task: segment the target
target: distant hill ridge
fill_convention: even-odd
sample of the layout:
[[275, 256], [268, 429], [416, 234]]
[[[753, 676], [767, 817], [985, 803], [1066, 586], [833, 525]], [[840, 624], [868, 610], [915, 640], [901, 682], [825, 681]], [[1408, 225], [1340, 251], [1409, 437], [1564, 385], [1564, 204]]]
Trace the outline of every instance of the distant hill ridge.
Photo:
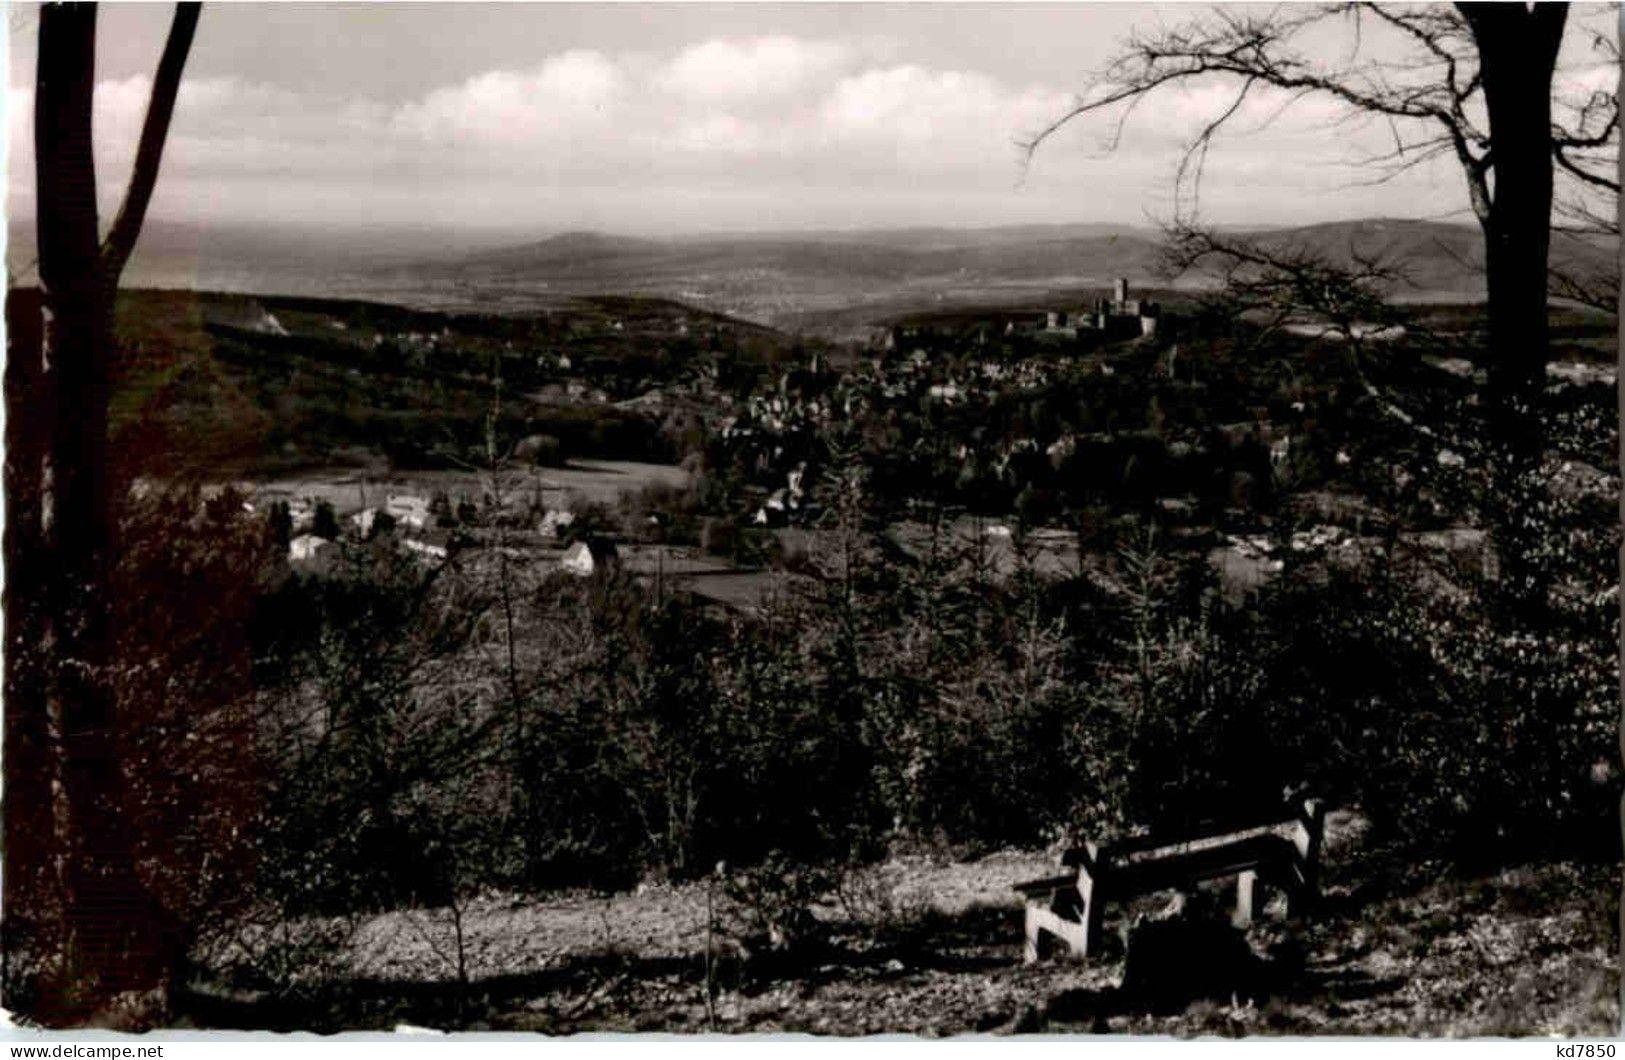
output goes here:
[[[1121, 275], [1145, 278], [1159, 270], [1163, 240], [1160, 233], [1143, 227], [1098, 225], [1043, 225], [982, 229], [920, 228], [895, 231], [701, 235], [652, 239], [576, 231], [455, 259], [427, 260], [408, 269], [418, 275], [471, 281], [536, 282], [566, 285], [620, 283], [655, 285], [677, 282], [685, 275], [716, 280], [720, 274], [774, 273], [784, 279], [834, 277], [894, 282], [1011, 283]], [[1346, 263], [1358, 255], [1376, 255], [1399, 263], [1416, 289], [1468, 294], [1481, 288], [1482, 237], [1476, 226], [1443, 222], [1377, 218], [1285, 228], [1232, 230], [1271, 247], [1302, 247]], [[1556, 258], [1586, 256], [1566, 241], [1553, 249]]]
[[[256, 228], [155, 223], [148, 225], [126, 278], [130, 285], [368, 298], [431, 307], [463, 302], [521, 311], [557, 298], [610, 293], [659, 295], [762, 322], [786, 325], [813, 314], [886, 304], [977, 301], [1021, 290], [1098, 288], [1123, 275], [1139, 286], [1161, 276], [1163, 234], [1146, 226], [1093, 223], [1061, 223], [992, 227], [920, 227], [868, 230], [777, 231], [649, 237], [574, 229], [531, 240], [514, 239], [511, 233], [383, 229]], [[1306, 248], [1347, 264], [1357, 255], [1382, 257], [1399, 266], [1409, 281], [1401, 296], [1476, 300], [1483, 297], [1483, 239], [1475, 224], [1424, 220], [1368, 218], [1289, 227], [1230, 230], [1270, 246]], [[1616, 247], [1608, 241], [1553, 237], [1553, 266], [1569, 272], [1603, 272], [1611, 265]], [[33, 234], [26, 218], [15, 218], [9, 257], [14, 269], [33, 259]], [[26, 269], [17, 282], [34, 280]]]

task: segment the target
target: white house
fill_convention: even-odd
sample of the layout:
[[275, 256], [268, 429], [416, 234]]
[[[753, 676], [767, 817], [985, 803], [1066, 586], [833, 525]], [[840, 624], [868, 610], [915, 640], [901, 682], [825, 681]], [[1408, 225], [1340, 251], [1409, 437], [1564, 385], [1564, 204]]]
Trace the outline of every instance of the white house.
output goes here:
[[323, 550], [331, 547], [333, 543], [329, 539], [306, 533], [293, 538], [289, 543], [289, 552], [288, 557], [291, 562], [308, 562], [316, 559]]
[[540, 532], [545, 536], [556, 538], [562, 535], [565, 529], [574, 522], [575, 517], [572, 511], [565, 509], [549, 509], [544, 515], [540, 525]]
[[427, 498], [409, 494], [391, 494], [387, 497], [385, 509], [398, 525], [414, 529], [424, 529], [429, 523], [429, 502]]
[[432, 562], [447, 559], [448, 551], [445, 546], [425, 542], [411, 538], [406, 538], [402, 542], [405, 548], [424, 560]]
[[598, 569], [598, 560], [586, 541], [577, 541], [566, 552], [560, 561], [560, 567], [567, 572], [580, 577], [589, 577]]

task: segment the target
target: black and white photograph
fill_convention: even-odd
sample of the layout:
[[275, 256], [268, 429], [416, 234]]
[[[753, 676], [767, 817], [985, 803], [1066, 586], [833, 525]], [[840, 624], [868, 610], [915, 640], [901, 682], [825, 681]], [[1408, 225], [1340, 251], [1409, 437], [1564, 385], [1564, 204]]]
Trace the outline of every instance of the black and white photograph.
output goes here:
[[7, 4], [1, 1038], [49, 1042], [94, 1032], [284, 1032], [494, 1036], [1077, 1038], [1608, 1039], [1621, 1034], [1621, 586], [1619, 5], [1599, 3], [572, 2], [34, 3]]

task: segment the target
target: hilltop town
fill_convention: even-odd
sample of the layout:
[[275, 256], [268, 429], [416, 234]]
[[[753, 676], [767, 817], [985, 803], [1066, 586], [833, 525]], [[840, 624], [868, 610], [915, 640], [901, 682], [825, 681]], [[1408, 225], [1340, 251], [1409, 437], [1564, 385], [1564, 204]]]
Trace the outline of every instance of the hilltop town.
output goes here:
[[[132, 650], [187, 658], [184, 681], [161, 666], [121, 669], [121, 694], [142, 703], [131, 782], [164, 806], [169, 734], [212, 727], [196, 760], [213, 850], [251, 841], [259, 883], [228, 907], [296, 936], [208, 934], [193, 957], [209, 976], [182, 1004], [206, 1025], [275, 1022], [279, 1005], [333, 1028], [393, 1019], [548, 1030], [697, 1026], [948, 1031], [1072, 1026], [1217, 1032], [1250, 1015], [1195, 1007], [1169, 1019], [1111, 999], [1136, 972], [1113, 947], [1088, 967], [1042, 962], [1045, 898], [1012, 889], [1045, 883], [1046, 849], [1235, 813], [1278, 814], [1283, 794], [1336, 808], [1323, 819], [1326, 895], [1349, 910], [1308, 924], [1249, 915], [1248, 954], [1223, 980], [1281, 1000], [1270, 1029], [1381, 1028], [1412, 1011], [1373, 993], [1327, 1024], [1319, 982], [1290, 955], [1310, 943], [1354, 983], [1399, 960], [1422, 993], [1465, 1028], [1494, 1026], [1491, 1001], [1461, 1002], [1460, 924], [1419, 950], [1391, 931], [1361, 950], [1359, 917], [1385, 924], [1459, 903], [1415, 874], [1438, 858], [1459, 863], [1534, 821], [1564, 860], [1473, 877], [1486, 916], [1535, 941], [1556, 930], [1517, 904], [1534, 890], [1569, 908], [1597, 874], [1585, 837], [1611, 812], [1613, 537], [1612, 327], [1603, 313], [1555, 304], [1544, 395], [1551, 453], [1521, 501], [1553, 581], [1546, 627], [1562, 672], [1522, 672], [1495, 651], [1503, 561], [1491, 536], [1503, 488], [1486, 471], [1481, 307], [1365, 298], [1369, 317], [1258, 305], [1222, 285], [1174, 287], [1141, 276], [853, 308], [784, 329], [664, 295], [553, 294], [485, 309], [293, 296], [134, 290], [121, 293], [110, 437], [125, 552], [114, 597]], [[1525, 1025], [1594, 1026], [1607, 1003], [1605, 918], [1575, 915], [1525, 981], [1569, 981], [1574, 1001], [1530, 1000]], [[859, 997], [901, 980], [936, 998], [981, 991], [980, 1014], [961, 1018], [935, 1002], [863, 1019], [823, 994], [781, 1010], [751, 1001], [764, 982], [806, 982], [808, 962], [833, 962]], [[677, 934], [636, 960], [675, 960], [709, 938], [702, 1002], [663, 1002], [659, 977], [628, 970], [627, 991], [598, 999], [595, 968], [620, 932], [661, 924]], [[1554, 772], [1541, 789], [1518, 783], [1457, 701], [1491, 705]], [[466, 983], [534, 970], [536, 959], [565, 961], [556, 988], [469, 1000]], [[944, 916], [988, 974], [941, 971]], [[343, 991], [401, 974], [435, 984], [416, 1002], [387, 986], [370, 1002]], [[1088, 1013], [1026, 1007], [1026, 985], [1093, 998]], [[603, 892], [608, 928], [587, 930], [570, 894]], [[1145, 897], [1113, 914], [1185, 922]], [[1444, 745], [1467, 749], [1443, 783], [1431, 765]], [[1562, 722], [1528, 728], [1527, 703], [1562, 712]], [[176, 596], [154, 625], [145, 606], [157, 586]], [[1352, 899], [1376, 879], [1397, 890], [1383, 903]]]
[[[342, 542], [388, 538], [428, 565], [471, 543], [499, 493], [509, 545], [537, 549], [538, 561], [585, 575], [612, 561], [647, 575], [670, 566], [669, 588], [691, 583], [717, 607], [750, 607], [787, 561], [816, 543], [829, 516], [827, 481], [842, 447], [855, 447], [867, 471], [870, 502], [904, 540], [923, 512], [946, 513], [966, 535], [976, 520], [1008, 567], [1012, 530], [1048, 567], [1074, 569], [1093, 544], [1076, 536], [1080, 526], [1151, 519], [1171, 547], [1203, 551], [1236, 592], [1255, 587], [1282, 563], [1276, 551], [1356, 547], [1384, 527], [1413, 523], [1408, 540], [1448, 540], [1465, 549], [1477, 538], [1420, 495], [1401, 514], [1370, 492], [1400, 490], [1394, 426], [1349, 403], [1341, 341], [1306, 323], [1290, 323], [1242, 348], [1188, 296], [1134, 298], [1126, 278], [1097, 298], [1049, 308], [964, 309], [903, 316], [852, 344], [802, 339], [662, 300], [605, 299], [534, 317], [450, 316], [355, 303], [221, 296], [205, 306], [201, 343], [212, 361], [267, 396], [280, 374], [312, 395], [308, 410], [270, 420], [186, 425], [189, 441], [220, 435], [214, 450], [253, 449], [259, 469], [242, 481], [298, 571], [328, 570]], [[1437, 331], [1403, 370], [1445, 400], [1471, 386], [1471, 361], [1436, 354]], [[1580, 326], [1569, 353], [1551, 369], [1559, 389], [1608, 385]], [[1398, 332], [1366, 340], [1402, 352], [1406, 337]], [[161, 318], [162, 296], [131, 296]], [[362, 394], [401, 411], [357, 409]], [[269, 436], [232, 439], [248, 424]], [[1460, 457], [1443, 449], [1435, 459], [1443, 467]], [[1380, 470], [1366, 454], [1385, 451]]]

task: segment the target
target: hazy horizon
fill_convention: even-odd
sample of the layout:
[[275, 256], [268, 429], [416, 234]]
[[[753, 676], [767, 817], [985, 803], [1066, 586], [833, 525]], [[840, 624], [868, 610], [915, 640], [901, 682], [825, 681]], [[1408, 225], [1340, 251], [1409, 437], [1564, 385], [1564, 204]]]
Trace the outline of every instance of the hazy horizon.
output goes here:
[[[654, 243], [745, 242], [756, 240], [824, 240], [883, 241], [892, 237], [938, 234], [948, 237], [1082, 235], [1131, 234], [1160, 239], [1162, 229], [1154, 219], [1142, 218], [1128, 222], [1073, 220], [996, 223], [975, 221], [855, 226], [788, 225], [784, 227], [662, 229], [556, 225], [470, 224], [401, 221], [379, 222], [363, 218], [337, 227], [312, 222], [301, 224], [258, 219], [197, 220], [169, 217], [150, 218], [144, 234], [253, 236], [292, 243], [320, 235], [356, 240], [370, 250], [454, 238], [459, 246], [499, 248], [524, 246], [566, 237], [583, 236]], [[1214, 230], [1235, 232], [1288, 230], [1321, 226], [1397, 223], [1445, 224], [1477, 230], [1476, 223], [1466, 217], [1421, 218], [1384, 215], [1370, 215], [1318, 221], [1215, 225]], [[35, 215], [30, 211], [7, 218], [13, 243], [33, 243]]]
[[[1124, 4], [607, 4], [323, 4], [206, 6], [184, 83], [151, 217], [200, 225], [292, 225], [334, 230], [420, 226], [460, 233], [597, 231], [642, 236], [1084, 223], [1148, 226], [1169, 215], [1179, 148], [1229, 100], [1221, 86], [1169, 90], [1140, 109], [1114, 152], [1103, 147], [1111, 122], [1084, 121], [1056, 136], [1025, 166], [1017, 143], [1057, 117], [1131, 29], [1190, 15], [1191, 8]], [[1260, 92], [1207, 162], [1202, 214], [1220, 225], [1276, 226], [1371, 217], [1454, 219], [1465, 215], [1464, 185], [1455, 161], [1443, 158], [1376, 185], [1354, 164], [1387, 149], [1385, 128], [1341, 122], [1333, 150], [1326, 147], [1331, 108], [1305, 99], [1276, 118], [1282, 100]], [[100, 16], [96, 138], [105, 212], [116, 205], [170, 11], [166, 5], [107, 5]], [[31, 85], [37, 11], [18, 5], [11, 20], [9, 215], [32, 213]]]

